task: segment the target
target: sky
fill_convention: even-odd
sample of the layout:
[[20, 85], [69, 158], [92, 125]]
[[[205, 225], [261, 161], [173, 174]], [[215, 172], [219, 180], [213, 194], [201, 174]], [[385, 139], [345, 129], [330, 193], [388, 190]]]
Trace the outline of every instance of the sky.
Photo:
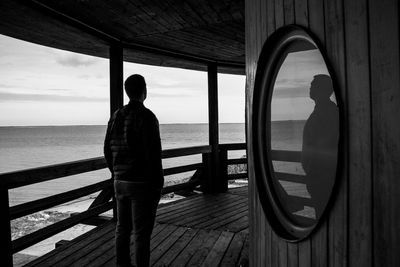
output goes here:
[[[76, 125], [105, 125], [109, 118], [109, 63], [107, 59], [84, 55], [42, 46], [0, 35], [0, 126]], [[124, 79], [135, 73], [139, 73], [145, 77], [148, 89], [148, 97], [144, 104], [154, 112], [162, 124], [175, 123], [208, 123], [207, 86], [207, 73], [175, 68], [169, 68], [143, 65], [124, 62]], [[244, 123], [245, 117], [245, 75], [229, 75], [219, 74], [219, 119], [221, 123]], [[127, 103], [128, 99], [125, 94], [123, 102]]]
[[[109, 59], [88, 56], [42, 46], [0, 35], [0, 126], [76, 125], [105, 125], [109, 118]], [[159, 67], [124, 62], [124, 79], [135, 72], [143, 75], [146, 80], [149, 95], [144, 104], [155, 113], [161, 124], [182, 123], [208, 123], [207, 84], [207, 73], [176, 68]], [[314, 75], [319, 74], [328, 74], [322, 55], [317, 49], [290, 53], [284, 61], [277, 75], [272, 96], [271, 120], [306, 120], [313, 109], [315, 104], [309, 97], [309, 88]], [[245, 76], [218, 74], [219, 123], [245, 123]], [[129, 102], [126, 94], [123, 102]]]
[[[318, 74], [329, 74], [322, 56], [320, 52], [316, 49], [312, 50], [298, 52], [289, 53], [283, 62], [277, 75], [272, 96], [271, 107], [271, 117], [273, 121], [292, 120], [307, 120], [307, 119], [313, 110], [315, 105], [314, 101], [310, 99], [309, 94], [310, 86], [314, 76]], [[334, 101], [334, 95], [330, 98]]]

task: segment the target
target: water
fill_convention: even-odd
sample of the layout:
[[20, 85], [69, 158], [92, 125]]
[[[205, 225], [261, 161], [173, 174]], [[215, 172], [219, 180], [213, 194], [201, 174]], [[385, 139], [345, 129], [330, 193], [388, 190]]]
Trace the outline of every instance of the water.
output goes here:
[[[0, 173], [13, 171], [90, 158], [103, 156], [103, 145], [106, 126], [46, 126], [44, 127], [0, 127]], [[81, 187], [106, 179], [110, 177], [109, 171], [105, 169], [59, 179], [51, 181], [10, 190], [10, 206]], [[208, 145], [208, 124], [170, 124], [160, 126], [162, 145], [164, 149], [204, 145]], [[245, 142], [244, 124], [220, 124], [220, 143], [226, 143]], [[192, 163], [200, 162], [201, 155], [176, 158], [163, 160], [164, 168]], [[166, 183], [179, 179], [190, 177], [191, 173], [166, 177]], [[239, 151], [235, 154], [240, 157], [244, 155], [245, 151]]]

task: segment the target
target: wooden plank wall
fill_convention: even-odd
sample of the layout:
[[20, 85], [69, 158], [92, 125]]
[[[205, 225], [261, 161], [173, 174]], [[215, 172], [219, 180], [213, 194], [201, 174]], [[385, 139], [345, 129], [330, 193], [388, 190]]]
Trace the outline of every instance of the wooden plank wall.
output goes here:
[[[246, 109], [249, 167], [250, 243], [250, 266], [400, 266], [400, 129], [398, 121], [400, 117], [399, 16], [399, 0], [248, 0], [246, 4], [246, 70], [247, 74]], [[259, 200], [255, 183], [251, 142], [253, 89], [258, 58], [265, 40], [278, 28], [290, 24], [296, 24], [309, 28], [324, 46], [339, 86], [338, 95], [343, 100], [345, 151], [342, 159], [344, 167], [342, 171], [336, 198], [331, 211], [317, 231], [308, 239], [299, 243], [288, 243], [278, 237], [271, 228], [266, 219]]]

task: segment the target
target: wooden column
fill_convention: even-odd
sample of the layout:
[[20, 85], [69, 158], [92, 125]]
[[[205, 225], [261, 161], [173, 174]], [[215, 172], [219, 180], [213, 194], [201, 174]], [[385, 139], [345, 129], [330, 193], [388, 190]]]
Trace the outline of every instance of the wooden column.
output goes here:
[[119, 108], [123, 106], [123, 48], [121, 44], [116, 43], [116, 44], [111, 45], [110, 50], [110, 108], [110, 113], [112, 114]]
[[[110, 114], [112, 115], [115, 111], [123, 106], [123, 48], [121, 44], [115, 43], [110, 46], [110, 53], [109, 57], [110, 61]], [[110, 188], [102, 191], [94, 202], [94, 204], [97, 200], [96, 206], [102, 202], [107, 202], [111, 197], [115, 204], [114, 190], [113, 186]], [[113, 218], [116, 219], [116, 205], [114, 205], [113, 210]]]
[[227, 190], [227, 180], [221, 178], [219, 174], [219, 153], [218, 149], [219, 141], [218, 109], [218, 83], [217, 64], [208, 64], [208, 96], [209, 118], [209, 144], [213, 148], [210, 157], [210, 175], [208, 179], [206, 190], [209, 192], [223, 192]]
[[0, 241], [2, 245], [2, 250], [3, 254], [2, 261], [2, 266], [13, 266], [13, 255], [12, 251], [11, 232], [10, 224], [9, 203], [8, 191], [5, 187], [0, 190], [0, 210], [1, 214], [0, 225], [1, 229], [0, 234]]

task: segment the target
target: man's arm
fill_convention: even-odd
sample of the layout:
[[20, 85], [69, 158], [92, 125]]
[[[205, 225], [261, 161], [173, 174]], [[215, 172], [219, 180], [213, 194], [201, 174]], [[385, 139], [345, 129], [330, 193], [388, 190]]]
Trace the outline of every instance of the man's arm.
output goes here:
[[111, 117], [108, 123], [105, 139], [104, 144], [104, 154], [107, 165], [111, 173], [113, 174], [113, 165], [112, 154], [110, 144], [111, 134], [115, 119], [117, 115], [117, 110]]
[[159, 123], [156, 117], [155, 118], [154, 114], [147, 125], [147, 134], [149, 154], [149, 159], [151, 166], [150, 170], [153, 177], [157, 179], [162, 179], [163, 181], [163, 172], [161, 154], [162, 154], [161, 141], [159, 129]]

